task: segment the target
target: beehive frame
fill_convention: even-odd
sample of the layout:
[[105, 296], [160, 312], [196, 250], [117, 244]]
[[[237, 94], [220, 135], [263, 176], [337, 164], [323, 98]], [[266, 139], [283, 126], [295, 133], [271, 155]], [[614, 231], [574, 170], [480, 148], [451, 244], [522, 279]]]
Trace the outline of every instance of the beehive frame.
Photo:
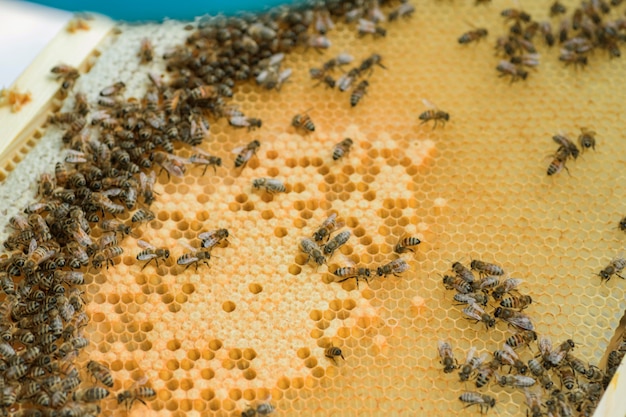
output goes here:
[[[617, 278], [601, 286], [596, 273], [624, 247], [624, 235], [615, 227], [624, 209], [618, 197], [624, 192], [623, 143], [617, 133], [622, 85], [614, 83], [624, 64], [619, 60], [597, 59], [589, 72], [563, 68], [546, 50], [542, 65], [525, 85], [512, 85], [497, 79], [490, 45], [458, 46], [454, 36], [467, 19], [498, 33], [500, 3], [479, 10], [468, 4], [436, 4], [411, 19], [389, 27], [387, 39], [357, 41], [353, 28], [339, 26], [332, 32], [333, 48], [322, 57], [311, 51], [287, 56], [288, 65], [295, 69], [292, 82], [277, 94], [247, 84], [236, 90], [235, 99], [246, 113], [261, 118], [265, 124], [258, 135], [231, 130], [223, 120], [213, 124], [205, 149], [228, 159], [231, 149], [259, 135], [264, 146], [241, 174], [232, 170], [230, 161], [215, 175], [200, 177], [195, 170], [182, 180], [159, 175], [157, 220], [139, 231], [143, 239], [173, 247], [179, 238], [193, 239], [198, 232], [227, 226], [233, 235], [230, 246], [221, 251], [208, 270], [180, 272], [175, 266], [141, 271], [134, 258], [138, 250], [134, 239], [127, 238], [122, 263], [98, 276], [87, 286], [94, 344], [88, 354], [111, 364], [121, 390], [145, 373], [159, 393], [152, 407], [159, 415], [222, 412], [229, 414], [269, 397], [280, 412], [321, 415], [345, 412], [360, 398], [361, 411], [447, 413], [462, 408], [456, 399], [464, 387], [453, 377], [442, 375], [436, 356], [437, 339], [451, 339], [460, 357], [471, 345], [492, 350], [507, 330], [499, 325], [487, 340], [481, 328], [466, 322], [439, 281], [452, 260], [479, 258], [500, 263], [509, 273], [526, 278], [525, 288], [539, 304], [529, 309], [540, 332], [558, 340], [570, 335], [580, 343], [576, 354], [600, 360], [625, 308], [622, 283]], [[358, 107], [351, 110], [346, 95], [312, 86], [306, 70], [344, 49], [360, 59], [375, 51], [383, 54], [387, 71], [376, 69], [370, 80], [371, 90]], [[347, 259], [374, 265], [391, 259], [391, 248], [403, 232], [419, 235], [423, 242], [404, 277], [375, 280], [357, 290], [352, 282], [332, 284], [328, 273]], [[326, 266], [315, 269], [305, 264], [296, 247], [299, 238], [310, 234], [332, 210], [337, 212], [354, 234], [352, 242]], [[598, 131], [599, 147], [570, 166], [571, 173], [546, 178], [544, 157], [552, 151], [549, 136], [562, 129], [573, 133], [583, 125]], [[146, 35], [154, 37], [158, 53], [166, 47], [157, 40], [166, 30], [158, 27], [126, 27], [77, 86], [97, 91], [120, 78], [99, 63], [123, 62], [121, 50], [130, 50]], [[196, 335], [193, 328], [174, 331], [181, 315], [200, 322], [199, 311], [185, 312], [190, 298], [210, 292], [220, 301], [207, 308], [222, 326], [240, 331], [225, 338]], [[443, 130], [418, 125], [416, 115], [425, 109], [420, 98], [427, 98], [451, 113], [452, 120]], [[250, 192], [250, 180], [262, 176], [286, 177], [290, 193], [271, 197]], [[289, 318], [291, 333], [274, 334], [267, 309], [277, 299], [294, 301], [277, 315]], [[304, 138], [288, 127], [292, 114], [310, 108], [317, 132]], [[521, 394], [496, 388], [500, 413], [521, 413]], [[332, 162], [331, 146], [347, 135], [355, 139], [355, 148], [345, 161]], [[246, 329], [244, 304], [257, 309], [262, 337], [246, 340]], [[346, 360], [337, 366], [323, 357], [323, 347], [331, 341], [344, 349]], [[130, 91], [143, 88], [145, 70], [123, 70]], [[146, 325], [162, 313], [141, 311], [158, 297], [169, 325]], [[260, 249], [269, 262], [236, 264], [236, 259], [252, 259]], [[543, 5], [524, 5], [532, 15], [546, 15]], [[530, 105], [552, 112], [548, 119], [529, 109]], [[160, 370], [147, 368], [145, 361], [161, 364]], [[259, 217], [267, 225], [251, 230]], [[189, 206], [188, 212], [177, 208], [181, 201]], [[275, 112], [289, 104], [293, 112]], [[178, 148], [179, 155], [188, 156], [189, 150]], [[556, 314], [571, 307], [572, 315]]]

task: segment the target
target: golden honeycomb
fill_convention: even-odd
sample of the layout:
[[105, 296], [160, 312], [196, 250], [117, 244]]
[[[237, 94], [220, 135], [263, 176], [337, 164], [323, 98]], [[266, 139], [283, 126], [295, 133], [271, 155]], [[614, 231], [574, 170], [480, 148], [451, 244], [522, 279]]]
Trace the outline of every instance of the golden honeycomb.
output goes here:
[[[113, 267], [86, 275], [85, 297], [90, 321], [83, 334], [92, 342], [78, 358], [79, 365], [93, 359], [111, 366], [117, 394], [145, 376], [158, 395], [146, 405], [136, 403], [128, 415], [190, 416], [197, 415], [238, 415], [249, 406], [270, 401], [280, 415], [447, 415], [461, 413], [460, 393], [473, 388], [442, 372], [436, 342], [449, 340], [460, 362], [472, 345], [481, 351], [496, 349], [511, 332], [501, 321], [490, 331], [465, 319], [440, 280], [453, 261], [477, 258], [502, 265], [509, 275], [525, 279], [521, 289], [534, 298], [526, 313], [533, 318], [537, 332], [557, 342], [570, 338], [576, 341], [575, 355], [599, 363], [625, 309], [624, 283], [617, 277], [604, 284], [596, 274], [625, 248], [626, 235], [616, 227], [624, 212], [626, 145], [621, 133], [624, 60], [597, 56], [585, 70], [562, 66], [555, 52], [541, 46], [542, 62], [524, 83], [498, 79], [491, 41], [505, 29], [498, 12], [510, 3], [497, 1], [480, 8], [469, 2], [433, 2], [408, 19], [389, 24], [386, 38], [358, 38], [354, 27], [339, 23], [329, 34], [333, 46], [323, 54], [303, 49], [287, 55], [283, 66], [295, 70], [280, 92], [265, 90], [251, 83], [236, 87], [233, 100], [246, 115], [263, 119], [261, 130], [232, 129], [224, 119], [211, 122], [210, 136], [200, 148], [225, 162], [216, 172], [190, 166], [182, 179], [160, 172], [151, 209], [157, 216], [121, 242], [124, 252]], [[165, 73], [162, 59], [141, 67], [136, 55], [141, 38], [151, 38], [159, 55], [188, 36], [181, 23], [169, 22], [162, 25], [122, 26], [89, 73], [82, 76], [74, 87], [94, 101], [102, 88], [121, 78], [127, 85], [126, 97], [143, 95], [148, 70]], [[374, 68], [367, 96], [353, 109], [348, 94], [314, 85], [307, 71], [344, 50], [360, 60], [379, 52], [387, 69]], [[334, 284], [332, 271], [350, 262], [374, 268], [395, 258], [392, 247], [404, 235], [418, 236], [423, 241], [414, 255], [404, 256], [411, 268], [400, 277], [375, 278], [357, 287], [354, 280]], [[316, 268], [299, 249], [300, 238], [310, 236], [333, 211], [353, 236], [327, 264]], [[569, 171], [546, 177], [553, 134], [562, 130], [575, 135], [583, 125], [598, 132], [598, 146], [568, 165]], [[174, 260], [186, 251], [180, 240], [199, 246], [198, 233], [220, 228], [230, 230], [229, 244], [214, 250], [210, 264], [184, 269]], [[524, 393], [492, 384], [485, 392], [496, 397], [498, 415], [525, 414]], [[173, 252], [167, 262], [145, 267], [136, 260], [139, 238]], [[451, 114], [445, 129], [419, 123], [424, 97]], [[262, 147], [243, 170], [233, 169], [233, 149], [259, 138]], [[288, 192], [272, 195], [252, 190], [252, 180], [263, 176], [284, 180]], [[482, 44], [462, 46], [455, 39], [472, 24], [486, 27], [491, 35]], [[292, 116], [308, 109], [316, 131], [304, 136], [290, 126]], [[350, 154], [333, 162], [332, 147], [347, 136], [355, 141]], [[548, 5], [538, 2], [523, 5], [536, 19], [548, 18]], [[127, 414], [112, 397], [102, 402], [105, 416]], [[346, 359], [333, 362], [323, 355], [330, 344], [341, 348]], [[190, 157], [192, 149], [177, 143], [175, 155]], [[51, 127], [42, 140], [60, 140], [60, 131]], [[479, 413], [471, 407], [463, 414]], [[524, 350], [522, 360], [533, 356]]]

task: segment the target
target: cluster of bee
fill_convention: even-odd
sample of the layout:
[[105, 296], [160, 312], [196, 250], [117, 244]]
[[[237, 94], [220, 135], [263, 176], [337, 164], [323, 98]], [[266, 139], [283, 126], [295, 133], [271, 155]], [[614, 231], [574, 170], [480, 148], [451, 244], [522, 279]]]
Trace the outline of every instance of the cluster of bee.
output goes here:
[[[547, 170], [547, 175], [550, 176], [557, 174], [564, 169], [569, 172], [566, 163], [570, 158], [576, 160], [580, 153], [580, 150], [573, 141], [564, 134], [560, 133], [552, 137], [553, 141], [557, 143], [559, 147], [552, 157], [553, 158]], [[595, 138], [596, 132], [583, 127], [578, 138], [578, 142], [583, 152], [588, 149], [595, 149], [596, 142]]]
[[[199, 264], [204, 263], [208, 265], [208, 261], [210, 260], [212, 250], [216, 247], [220, 247], [228, 244], [229, 231], [226, 229], [215, 229], [210, 231], [201, 233], [197, 236], [201, 241], [200, 248], [194, 248], [186, 242], [182, 240], [179, 242], [189, 251], [182, 254], [177, 260], [177, 264], [185, 267], [185, 269], [189, 268], [191, 265], [195, 265], [196, 271]], [[169, 251], [165, 250], [166, 253], [169, 257]]]
[[[373, 54], [363, 60], [359, 66], [351, 69], [347, 72], [342, 74], [336, 81], [330, 73], [335, 69], [351, 63], [354, 58], [350, 55], [346, 53], [342, 53], [337, 56], [325, 62], [321, 68], [311, 68], [309, 72], [311, 78], [318, 81], [316, 86], [323, 82], [328, 87], [333, 88], [338, 87], [339, 91], [344, 92], [348, 90], [363, 76], [367, 74], [369, 77], [373, 72], [374, 66], [379, 66], [384, 69], [387, 69], [382, 63], [382, 57], [378, 54]], [[359, 103], [367, 92], [369, 85], [369, 80], [362, 80], [353, 88], [350, 98], [350, 103], [353, 108]]]
[[[444, 373], [458, 372], [460, 383], [474, 379], [476, 388], [481, 389], [494, 382], [501, 386], [524, 390], [528, 416], [537, 417], [545, 415], [573, 416], [576, 411], [583, 416], [592, 415], [610, 379], [607, 373], [572, 354], [577, 344], [570, 338], [555, 346], [548, 337], [537, 335], [531, 318], [521, 312], [533, 302], [531, 296], [520, 293], [518, 289], [523, 280], [514, 278], [504, 278], [505, 272], [500, 266], [473, 259], [469, 269], [459, 262], [452, 264], [453, 275], [444, 275], [443, 282], [446, 288], [457, 290], [453, 300], [467, 306], [462, 310], [468, 319], [483, 323], [487, 329], [494, 327], [498, 318], [516, 331], [509, 335], [500, 348], [490, 354], [484, 353], [478, 356], [476, 347], [469, 348], [464, 364], [459, 364], [454, 355], [452, 345], [442, 339], [438, 344], [438, 353]], [[495, 399], [479, 392], [467, 391], [458, 398], [469, 405], [479, 405], [482, 413], [495, 406]], [[500, 304], [491, 315], [484, 310], [491, 302]], [[538, 353], [531, 357], [527, 354], [535, 351], [530, 347], [536, 343]], [[556, 387], [555, 381], [560, 382], [560, 389]], [[480, 277], [474, 277], [474, 271], [479, 273]], [[612, 362], [615, 367], [619, 362]]]

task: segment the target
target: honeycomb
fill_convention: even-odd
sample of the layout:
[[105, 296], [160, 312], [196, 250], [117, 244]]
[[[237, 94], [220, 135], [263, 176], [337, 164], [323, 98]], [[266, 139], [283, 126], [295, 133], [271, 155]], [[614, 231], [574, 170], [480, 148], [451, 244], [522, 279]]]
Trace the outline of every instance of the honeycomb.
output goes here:
[[[437, 2], [421, 9], [410, 19], [393, 23], [384, 38], [358, 37], [353, 26], [338, 23], [329, 35], [333, 46], [323, 54], [303, 49], [287, 55], [282, 66], [295, 70], [280, 92], [265, 90], [251, 83], [235, 87], [233, 100], [247, 115], [263, 119], [261, 130], [233, 130], [224, 119], [211, 123], [210, 136], [200, 148], [225, 162], [216, 172], [190, 166], [182, 179], [161, 171], [155, 189], [158, 195], [151, 208], [157, 217], [121, 242], [124, 252], [113, 267], [86, 274], [85, 299], [90, 321], [83, 334], [92, 342], [77, 359], [79, 369], [91, 359], [110, 365], [117, 393], [145, 377], [158, 396], [146, 406], [137, 403], [127, 415], [237, 415], [250, 406], [271, 402], [279, 415], [448, 415], [464, 409], [457, 397], [467, 389], [455, 375], [443, 375], [437, 351], [438, 340], [449, 340], [459, 361], [472, 345], [481, 351], [496, 349], [511, 332], [501, 321], [490, 331], [465, 319], [440, 280], [453, 261], [477, 259], [498, 263], [512, 276], [523, 278], [522, 290], [534, 298], [526, 313], [533, 318], [537, 332], [555, 341], [576, 340], [576, 356], [600, 362], [625, 310], [624, 283], [615, 278], [603, 284], [596, 274], [624, 249], [626, 235], [616, 227], [626, 208], [620, 198], [626, 190], [624, 140], [621, 134], [624, 60], [598, 58], [584, 70], [564, 66], [545, 48], [541, 65], [524, 84], [496, 78], [494, 51], [488, 43], [462, 46], [455, 41], [469, 22], [497, 34], [502, 24], [498, 12], [509, 4], [495, 1], [482, 8], [470, 3]], [[121, 79], [127, 84], [126, 97], [143, 95], [147, 71], [165, 72], [161, 58], [141, 67], [136, 55], [142, 37], [151, 38], [158, 56], [189, 36], [179, 22], [121, 27], [89, 73], [77, 80], [75, 91], [84, 91], [94, 103], [101, 89]], [[368, 92], [356, 108], [349, 105], [349, 94], [314, 86], [307, 70], [345, 50], [358, 60], [379, 52], [387, 69], [374, 68]], [[375, 267], [394, 259], [393, 246], [405, 235], [418, 236], [422, 242], [414, 255], [404, 256], [411, 268], [399, 277], [375, 278], [357, 287], [354, 280], [334, 284], [332, 270], [350, 263]], [[326, 265], [315, 268], [297, 247], [334, 211], [353, 236]], [[598, 132], [598, 147], [568, 165], [569, 173], [546, 177], [553, 134], [561, 130], [575, 135], [583, 125]], [[198, 233], [220, 228], [230, 230], [229, 244], [214, 250], [210, 264], [184, 269], [174, 261], [186, 251], [180, 240], [199, 246]], [[524, 393], [492, 384], [486, 392], [496, 398], [498, 415], [523, 415]], [[136, 260], [139, 238], [173, 252], [167, 262], [145, 266]], [[451, 115], [444, 129], [419, 123], [424, 97]], [[233, 169], [233, 149], [259, 138], [262, 147], [243, 170]], [[287, 184], [287, 193], [271, 194], [251, 190], [253, 178], [278, 178]], [[304, 136], [290, 127], [291, 117], [308, 109], [316, 131]], [[350, 154], [333, 162], [332, 147], [347, 136], [355, 142]], [[111, 397], [102, 402], [104, 415], [126, 415], [126, 410]], [[539, 3], [523, 5], [534, 17], [547, 18], [547, 6]], [[334, 362], [323, 355], [329, 345], [340, 347], [346, 359]], [[42, 140], [60, 142], [61, 130], [50, 126]], [[190, 157], [193, 149], [176, 143], [175, 155]], [[120, 219], [131, 222], [127, 212]], [[525, 350], [522, 360], [533, 356]]]

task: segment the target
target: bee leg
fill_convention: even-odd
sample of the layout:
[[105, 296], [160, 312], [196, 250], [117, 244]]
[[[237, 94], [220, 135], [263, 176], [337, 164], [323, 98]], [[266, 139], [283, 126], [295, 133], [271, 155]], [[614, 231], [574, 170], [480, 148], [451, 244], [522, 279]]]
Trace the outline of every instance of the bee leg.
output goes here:
[[205, 165], [205, 167], [203, 171], [202, 176], [204, 176], [207, 170], [208, 166], [209, 165]]
[[615, 275], [621, 278], [622, 279], [626, 279], [625, 277], [621, 276], [621, 275], [616, 273]]
[[147, 266], [150, 262], [150, 259], [149, 261], [145, 263], [141, 269], [143, 271]]

